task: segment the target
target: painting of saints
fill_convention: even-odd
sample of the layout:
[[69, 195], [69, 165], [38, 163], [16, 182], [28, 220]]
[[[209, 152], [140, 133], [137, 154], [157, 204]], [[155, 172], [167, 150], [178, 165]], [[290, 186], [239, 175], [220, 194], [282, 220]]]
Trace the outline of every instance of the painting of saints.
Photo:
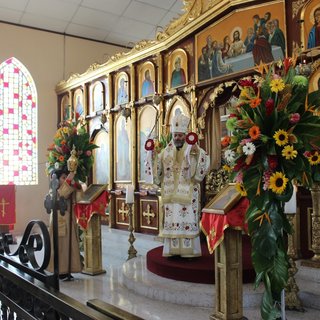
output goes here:
[[128, 102], [128, 93], [127, 82], [124, 77], [121, 77], [119, 83], [117, 98], [117, 104], [123, 104]]
[[314, 24], [309, 33], [308, 40], [307, 48], [309, 49], [312, 48], [319, 46], [320, 46], [320, 7], [319, 7], [315, 9], [314, 14]]
[[177, 57], [174, 62], [174, 69], [171, 75], [171, 87], [173, 88], [182, 85], [186, 84], [186, 78], [184, 69], [181, 66], [181, 58], [179, 57]]
[[[118, 121], [117, 136], [117, 167], [116, 165], [117, 175], [116, 173], [117, 180], [126, 181], [130, 181], [131, 179], [131, 166], [129, 158], [130, 158], [130, 151], [129, 138], [128, 131], [127, 131], [125, 118], [121, 116]], [[127, 125], [129, 122], [128, 120]]]
[[93, 93], [93, 102], [94, 106], [93, 110], [94, 112], [99, 111], [104, 109], [103, 100], [103, 96], [104, 92], [102, 84], [99, 82], [94, 86]]
[[153, 82], [151, 78], [150, 70], [148, 69], [146, 69], [144, 75], [144, 79], [142, 83], [141, 94], [142, 97], [153, 95], [155, 91]]
[[110, 165], [109, 152], [109, 136], [107, 132], [102, 130], [97, 134], [95, 141], [95, 145], [96, 144], [100, 147], [98, 148], [93, 150], [95, 160], [93, 169], [94, 173], [93, 175], [94, 179], [94, 183], [99, 184], [105, 184], [109, 183], [109, 169]]
[[83, 115], [84, 111], [84, 109], [82, 101], [82, 91], [81, 94], [76, 95], [76, 107], [75, 105], [76, 119], [77, 119], [81, 116]]
[[64, 95], [61, 102], [61, 121], [65, 120], [69, 120], [70, 119], [72, 115], [71, 112], [71, 108], [69, 100], [69, 96], [68, 95]]

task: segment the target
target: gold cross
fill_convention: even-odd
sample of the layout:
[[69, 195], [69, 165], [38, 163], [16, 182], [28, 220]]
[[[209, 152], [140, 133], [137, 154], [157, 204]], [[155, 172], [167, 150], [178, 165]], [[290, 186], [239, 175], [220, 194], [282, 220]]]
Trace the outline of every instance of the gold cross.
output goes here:
[[145, 211], [142, 213], [145, 218], [146, 216], [147, 220], [147, 224], [150, 225], [152, 221], [155, 216], [155, 213], [150, 209], [152, 209], [150, 205], [148, 203], [147, 207], [147, 211]]
[[6, 201], [3, 197], [0, 204], [1, 206], [2, 204], [2, 217], [4, 217], [6, 213], [5, 210], [5, 206], [10, 204], [11, 203], [7, 202]]
[[128, 215], [129, 209], [125, 210], [125, 204], [126, 203], [122, 202], [121, 207], [122, 208], [118, 210], [118, 213], [121, 215], [122, 221], [125, 221], [126, 216]]

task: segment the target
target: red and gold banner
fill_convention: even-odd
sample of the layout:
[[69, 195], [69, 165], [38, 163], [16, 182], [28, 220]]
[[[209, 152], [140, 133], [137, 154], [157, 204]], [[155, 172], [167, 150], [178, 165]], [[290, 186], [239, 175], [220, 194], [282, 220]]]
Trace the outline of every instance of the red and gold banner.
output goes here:
[[0, 225], [12, 225], [16, 223], [15, 201], [15, 185], [0, 185]]
[[92, 215], [94, 214], [98, 214], [105, 215], [106, 208], [108, 203], [108, 193], [107, 191], [103, 191], [92, 203], [88, 204], [78, 204], [80, 203], [75, 204], [74, 209], [75, 214], [77, 219], [77, 223], [84, 229], [86, 229], [90, 220]]
[[228, 213], [224, 214], [216, 214], [203, 212], [200, 224], [202, 230], [206, 236], [208, 247], [209, 252], [212, 254], [216, 247], [223, 241], [224, 237], [224, 230], [229, 227], [236, 229], [245, 230], [243, 231], [247, 232], [247, 226], [245, 222], [245, 215], [249, 205], [247, 198], [242, 198]]

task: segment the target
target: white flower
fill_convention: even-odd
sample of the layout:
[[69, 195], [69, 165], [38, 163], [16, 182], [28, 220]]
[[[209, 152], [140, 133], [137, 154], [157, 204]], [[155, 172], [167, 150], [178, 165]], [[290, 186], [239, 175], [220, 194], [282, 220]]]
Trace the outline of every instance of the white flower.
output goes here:
[[59, 162], [55, 162], [54, 167], [55, 169], [59, 169], [60, 165], [59, 166]]
[[224, 156], [227, 162], [232, 163], [235, 159], [235, 152], [233, 150], [229, 150], [229, 149], [225, 151]]
[[256, 149], [255, 145], [251, 142], [247, 142], [243, 147], [243, 151], [245, 155], [250, 155], [254, 154], [254, 153]]

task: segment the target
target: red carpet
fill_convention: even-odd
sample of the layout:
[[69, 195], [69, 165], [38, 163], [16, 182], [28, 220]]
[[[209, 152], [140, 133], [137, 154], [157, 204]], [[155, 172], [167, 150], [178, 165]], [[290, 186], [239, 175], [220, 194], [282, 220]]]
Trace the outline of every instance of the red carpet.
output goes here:
[[[214, 254], [210, 255], [206, 243], [202, 243], [202, 256], [197, 258], [188, 259], [177, 256], [175, 257], [162, 257], [163, 246], [158, 247], [151, 250], [147, 253], [147, 269], [153, 273], [163, 277], [181, 281], [210, 284], [214, 284], [215, 280], [214, 269]], [[242, 252], [243, 266], [243, 283], [254, 283], [255, 275], [251, 260], [251, 247], [250, 238], [247, 236], [243, 236], [242, 246], [243, 248]]]

